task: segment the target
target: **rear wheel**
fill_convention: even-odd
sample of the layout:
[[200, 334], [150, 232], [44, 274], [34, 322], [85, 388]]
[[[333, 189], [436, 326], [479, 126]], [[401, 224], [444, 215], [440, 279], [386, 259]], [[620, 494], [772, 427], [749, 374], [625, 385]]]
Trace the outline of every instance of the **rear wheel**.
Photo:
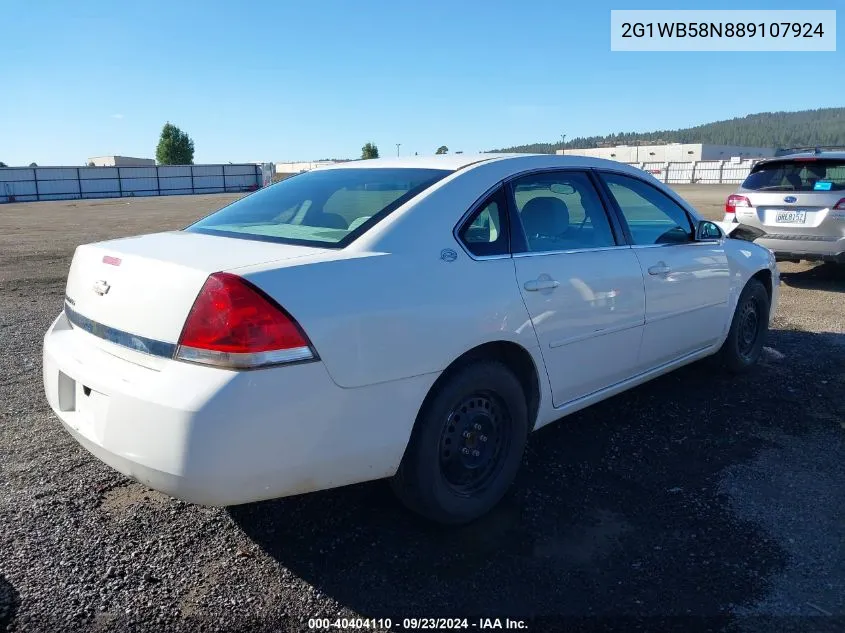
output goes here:
[[768, 330], [770, 303], [768, 294], [762, 283], [756, 279], [751, 279], [743, 290], [739, 298], [728, 336], [720, 351], [721, 361], [730, 372], [739, 373], [746, 371], [756, 364], [761, 354]]
[[479, 361], [459, 369], [437, 388], [419, 413], [412, 436], [392, 485], [399, 498], [412, 510], [434, 521], [450, 524], [466, 523], [479, 517], [488, 511], [503, 497], [514, 478], [521, 461], [528, 432], [528, 417], [525, 396], [518, 380], [506, 366], [496, 361]]

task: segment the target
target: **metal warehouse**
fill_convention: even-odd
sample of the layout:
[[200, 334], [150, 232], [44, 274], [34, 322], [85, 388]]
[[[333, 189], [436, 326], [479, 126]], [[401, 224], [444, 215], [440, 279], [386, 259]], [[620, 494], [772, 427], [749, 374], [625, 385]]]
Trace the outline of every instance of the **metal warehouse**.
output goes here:
[[684, 162], [718, 160], [729, 160], [733, 158], [751, 159], [775, 156], [775, 149], [771, 148], [705, 144], [699, 143], [672, 143], [653, 145], [622, 145], [611, 147], [557, 150], [557, 154], [576, 155], [608, 159], [629, 163], [656, 162]]

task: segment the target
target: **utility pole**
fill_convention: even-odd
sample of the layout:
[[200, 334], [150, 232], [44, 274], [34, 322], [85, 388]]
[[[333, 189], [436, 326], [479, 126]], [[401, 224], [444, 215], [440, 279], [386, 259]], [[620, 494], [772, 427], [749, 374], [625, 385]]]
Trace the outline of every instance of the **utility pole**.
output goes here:
[[562, 154], [565, 154], [565, 142], [566, 136], [564, 133], [561, 137], [562, 141], [561, 140], [562, 146], [561, 150]]
[[399, 157], [399, 149], [401, 145], [401, 143], [396, 143], [397, 153], [397, 157]]

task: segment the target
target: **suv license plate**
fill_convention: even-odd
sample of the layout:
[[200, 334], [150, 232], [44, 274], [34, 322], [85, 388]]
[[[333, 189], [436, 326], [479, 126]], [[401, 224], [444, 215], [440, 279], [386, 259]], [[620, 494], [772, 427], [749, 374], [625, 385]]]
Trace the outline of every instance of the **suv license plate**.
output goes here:
[[793, 224], [804, 224], [806, 221], [806, 211], [778, 211], [775, 219], [776, 223]]

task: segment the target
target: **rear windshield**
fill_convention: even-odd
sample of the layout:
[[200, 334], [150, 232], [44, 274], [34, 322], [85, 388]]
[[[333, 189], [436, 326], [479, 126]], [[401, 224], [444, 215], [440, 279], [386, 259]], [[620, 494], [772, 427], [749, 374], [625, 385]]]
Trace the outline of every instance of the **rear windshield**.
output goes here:
[[453, 171], [429, 169], [346, 168], [313, 171], [297, 175], [245, 197], [188, 227], [186, 231], [285, 243], [338, 248], [344, 246], [361, 235], [382, 218]]
[[817, 159], [807, 160], [787, 160], [762, 163], [755, 167], [742, 185], [744, 189], [759, 191], [836, 191], [845, 189], [845, 160]]

